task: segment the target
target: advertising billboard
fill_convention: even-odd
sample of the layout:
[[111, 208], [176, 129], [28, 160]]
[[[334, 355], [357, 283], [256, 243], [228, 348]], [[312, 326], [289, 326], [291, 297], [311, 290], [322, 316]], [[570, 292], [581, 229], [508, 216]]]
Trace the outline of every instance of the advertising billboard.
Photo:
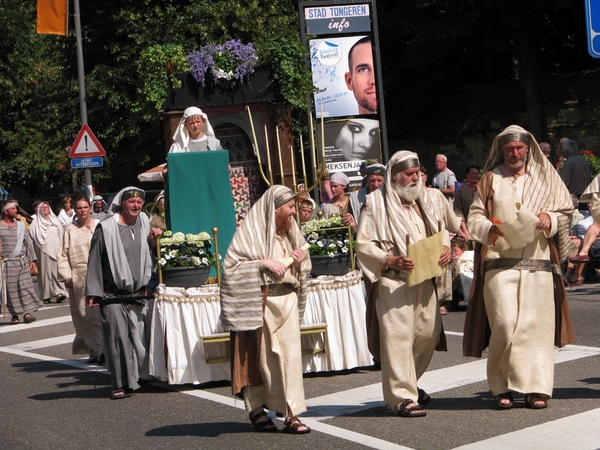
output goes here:
[[371, 38], [370, 34], [365, 36], [340, 37], [309, 40], [310, 54], [313, 83], [318, 90], [314, 95], [315, 113], [317, 118], [324, 117], [342, 117], [377, 114], [377, 95]]
[[324, 132], [318, 131], [317, 135], [318, 147], [321, 148], [322, 133], [324, 137], [325, 165], [330, 175], [336, 172], [343, 172], [350, 178], [350, 188], [361, 187], [362, 177], [359, 171], [360, 165], [366, 160], [374, 160], [381, 161], [381, 149], [380, 128], [378, 120], [363, 118], [351, 118], [353, 119], [331, 121], [323, 125]]

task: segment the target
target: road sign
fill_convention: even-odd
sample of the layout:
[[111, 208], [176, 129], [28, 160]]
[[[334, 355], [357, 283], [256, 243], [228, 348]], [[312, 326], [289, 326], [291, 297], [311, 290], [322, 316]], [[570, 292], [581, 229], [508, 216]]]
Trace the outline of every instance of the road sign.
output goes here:
[[588, 38], [588, 51], [591, 56], [595, 58], [600, 58], [600, 0], [585, 0], [586, 16], [586, 26]]
[[105, 156], [106, 152], [105, 151], [87, 124], [83, 124], [74, 144], [69, 153], [69, 158], [81, 158], [97, 156]]
[[74, 169], [79, 169], [95, 167], [103, 167], [103, 157], [91, 157], [89, 158], [75, 158], [71, 159], [71, 167]]

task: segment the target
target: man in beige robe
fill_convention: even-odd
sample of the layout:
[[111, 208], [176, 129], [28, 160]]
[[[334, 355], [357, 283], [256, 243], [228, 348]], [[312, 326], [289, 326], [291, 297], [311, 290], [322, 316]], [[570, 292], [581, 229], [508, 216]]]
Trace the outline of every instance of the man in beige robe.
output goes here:
[[[479, 356], [486, 343], [485, 314], [489, 323], [489, 343], [487, 373], [490, 390], [500, 408], [507, 409], [513, 406], [513, 392], [525, 393], [526, 407], [537, 409], [545, 408], [553, 390], [554, 368], [554, 344], [563, 345], [573, 340], [559, 264], [576, 249], [567, 235], [573, 206], [568, 192], [555, 170], [542, 152], [533, 136], [521, 127], [513, 125], [507, 128], [495, 138], [468, 217], [468, 229], [479, 244], [476, 248], [476, 274], [466, 317], [464, 351], [466, 356]], [[532, 213], [531, 236], [511, 246], [497, 225], [502, 222], [508, 222], [517, 218], [518, 203]]]
[[[379, 333], [379, 354], [373, 356], [381, 362], [384, 405], [402, 417], [417, 417], [427, 415], [421, 405], [427, 405], [431, 398], [422, 390], [417, 388], [417, 382], [428, 366], [436, 348], [445, 350], [445, 342], [433, 280], [427, 280], [413, 286], [406, 285], [407, 275], [420, 263], [407, 256], [406, 236], [415, 243], [436, 233], [439, 225], [437, 216], [421, 181], [418, 155], [409, 151], [399, 151], [393, 155], [387, 166], [384, 187], [369, 194], [360, 217], [357, 239], [357, 254], [363, 273], [371, 283], [369, 305], [375, 307], [378, 327], [369, 327], [369, 333]], [[439, 264], [446, 265], [451, 261], [447, 231], [443, 231], [445, 245], [440, 250]]]
[[295, 195], [288, 187], [276, 185], [270, 188], [251, 209], [232, 239], [224, 261], [221, 288], [221, 320], [225, 330], [231, 331], [232, 355], [232, 393], [243, 398], [252, 423], [258, 431], [268, 432], [278, 430], [276, 426], [263, 409], [266, 408], [286, 417], [283, 432], [303, 434], [311, 431], [295, 416], [306, 410], [302, 377], [300, 325], [304, 312], [306, 300], [306, 279], [312, 266], [306, 251], [301, 248], [305, 241], [295, 220]]

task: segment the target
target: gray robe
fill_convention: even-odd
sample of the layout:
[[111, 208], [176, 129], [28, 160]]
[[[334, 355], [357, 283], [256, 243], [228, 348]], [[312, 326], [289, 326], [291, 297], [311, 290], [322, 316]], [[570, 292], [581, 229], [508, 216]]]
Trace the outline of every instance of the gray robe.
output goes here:
[[[138, 303], [119, 303], [100, 305], [103, 335], [103, 345], [106, 357], [106, 363], [111, 375], [113, 389], [121, 388], [138, 389], [138, 379], [149, 378], [148, 356], [149, 326], [152, 308], [144, 302]], [[116, 288], [115, 276], [112, 272], [108, 258], [102, 221], [96, 228], [91, 244], [86, 285], [86, 296], [105, 298], [113, 298], [128, 294]], [[141, 224], [139, 218], [134, 226], [118, 225], [118, 232], [135, 284], [140, 281], [135, 278], [140, 272], [141, 251], [148, 251], [147, 236], [143, 236]]]

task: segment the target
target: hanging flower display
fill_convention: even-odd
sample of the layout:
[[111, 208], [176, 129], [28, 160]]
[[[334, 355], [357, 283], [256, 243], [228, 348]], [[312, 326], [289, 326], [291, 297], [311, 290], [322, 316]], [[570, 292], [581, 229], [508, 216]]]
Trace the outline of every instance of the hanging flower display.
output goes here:
[[203, 86], [205, 86], [205, 77], [207, 72], [210, 71], [215, 79], [237, 80], [241, 82], [247, 75], [253, 73], [258, 61], [255, 50], [252, 43], [244, 44], [238, 39], [231, 39], [222, 44], [210, 43], [189, 54], [187, 60], [190, 66], [190, 71], [195, 80]]

